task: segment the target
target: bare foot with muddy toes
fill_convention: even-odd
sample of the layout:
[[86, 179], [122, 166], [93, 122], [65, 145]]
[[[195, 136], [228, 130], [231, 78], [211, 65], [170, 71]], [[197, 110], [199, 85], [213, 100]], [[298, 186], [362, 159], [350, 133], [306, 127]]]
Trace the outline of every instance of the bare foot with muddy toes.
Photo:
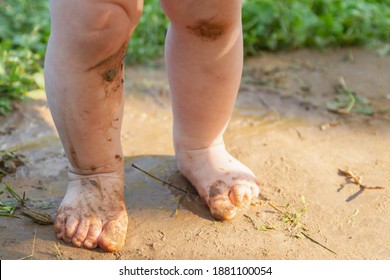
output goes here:
[[77, 247], [84, 247], [92, 250], [98, 246], [106, 251], [116, 251], [122, 248], [125, 242], [128, 223], [127, 211], [125, 206], [123, 192], [123, 175], [114, 174], [84, 175], [86, 176], [69, 173], [69, 179], [70, 181], [64, 198], [59, 208], [55, 221], [54, 228], [57, 238], [63, 240], [68, 243], [72, 243]]
[[182, 150], [176, 153], [177, 163], [179, 169], [182, 175], [188, 179], [197, 190], [201, 198], [210, 209], [212, 216], [219, 220], [231, 220], [248, 208], [253, 200], [259, 195], [260, 188], [260, 184], [251, 170], [229, 154], [226, 150], [224, 145], [220, 144], [212, 147], [196, 150]]

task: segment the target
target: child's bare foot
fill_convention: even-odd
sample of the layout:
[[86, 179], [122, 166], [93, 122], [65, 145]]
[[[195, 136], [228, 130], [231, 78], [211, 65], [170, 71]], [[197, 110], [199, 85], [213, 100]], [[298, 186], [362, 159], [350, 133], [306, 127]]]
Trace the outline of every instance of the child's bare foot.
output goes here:
[[84, 246], [85, 248], [92, 249], [98, 246], [107, 251], [116, 251], [122, 248], [125, 242], [128, 222], [128, 217], [124, 201], [123, 190], [124, 189], [123, 176], [115, 173], [110, 173], [94, 175], [77, 175], [70, 172], [68, 189], [58, 211], [55, 221], [54, 228], [57, 238], [69, 243], [71, 242], [78, 247]]
[[178, 167], [182, 175], [188, 179], [197, 190], [200, 196], [209, 207], [212, 215], [216, 218], [222, 220], [231, 220], [237, 215], [240, 210], [245, 210], [250, 204], [252, 200], [258, 196], [259, 192], [259, 183], [251, 170], [230, 155], [225, 149], [225, 145], [221, 144], [207, 148], [196, 150], [191, 150], [177, 149], [176, 156]]

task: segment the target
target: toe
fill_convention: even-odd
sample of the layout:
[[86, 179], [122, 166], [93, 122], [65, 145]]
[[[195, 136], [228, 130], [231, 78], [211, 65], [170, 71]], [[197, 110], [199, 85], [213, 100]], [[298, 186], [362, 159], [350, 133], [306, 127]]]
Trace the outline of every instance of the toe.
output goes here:
[[229, 198], [233, 204], [239, 208], [247, 208], [250, 204], [253, 197], [253, 192], [251, 187], [246, 185], [234, 185], [230, 190], [229, 194]]
[[85, 247], [89, 249], [93, 249], [97, 247], [98, 243], [98, 239], [102, 231], [102, 223], [100, 219], [95, 219], [91, 221], [88, 232], [87, 236], [84, 241], [83, 243], [84, 247]]
[[81, 247], [83, 244], [83, 243], [87, 236], [89, 228], [90, 222], [90, 220], [88, 219], [83, 219], [79, 224], [77, 229], [72, 239], [72, 243], [77, 247]]
[[214, 197], [209, 199], [209, 205], [210, 211], [213, 217], [219, 220], [231, 220], [236, 217], [237, 213], [237, 207], [234, 206], [231, 202], [227, 194], [226, 195], [222, 195]]
[[70, 243], [77, 230], [79, 222], [79, 220], [72, 216], [68, 218], [66, 222], [65, 231], [63, 238], [64, 241], [68, 243]]
[[66, 220], [65, 215], [61, 214], [58, 214], [55, 219], [54, 224], [54, 232], [56, 233], [56, 237], [59, 239], [62, 239], [64, 235], [65, 231]]
[[219, 180], [212, 184], [209, 189], [211, 191], [209, 192], [208, 205], [210, 209], [212, 216], [217, 219], [222, 220], [230, 220], [235, 217], [237, 213], [237, 209], [230, 199], [229, 196], [229, 186], [223, 181]]
[[103, 250], [111, 252], [120, 250], [124, 245], [126, 237], [127, 227], [128, 221], [127, 214], [123, 214], [117, 218], [106, 223], [100, 236], [98, 240], [98, 244]]

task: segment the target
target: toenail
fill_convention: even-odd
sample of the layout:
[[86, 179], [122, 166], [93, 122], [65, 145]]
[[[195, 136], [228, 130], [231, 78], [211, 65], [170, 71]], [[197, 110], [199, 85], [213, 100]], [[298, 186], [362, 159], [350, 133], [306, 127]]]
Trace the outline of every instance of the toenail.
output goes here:
[[78, 239], [77, 238], [73, 238], [72, 241], [73, 245], [75, 245], [77, 247], [81, 247], [82, 246], [82, 242]]
[[244, 195], [242, 199], [236, 206], [240, 208], [245, 208], [249, 206], [250, 205], [249, 201], [249, 197], [246, 195]]
[[85, 245], [83, 246], [89, 249], [92, 249], [96, 247], [97, 245], [92, 242], [88, 241], [85, 241], [83, 245]]
[[237, 213], [237, 209], [234, 207], [232, 206], [221, 209], [211, 209], [211, 213], [213, 217], [219, 220], [223, 220], [228, 221], [226, 220], [231, 220], [235, 217]]
[[67, 244], [71, 243], [71, 239], [70, 239], [66, 237], [64, 235], [62, 239], [65, 243], [69, 243]]

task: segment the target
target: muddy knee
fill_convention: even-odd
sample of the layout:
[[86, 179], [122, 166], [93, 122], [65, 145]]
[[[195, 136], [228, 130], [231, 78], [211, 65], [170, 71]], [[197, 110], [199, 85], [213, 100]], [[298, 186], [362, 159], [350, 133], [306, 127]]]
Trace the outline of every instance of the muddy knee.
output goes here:
[[[134, 30], [142, 12], [142, 1], [111, 0], [99, 1], [87, 0], [83, 1], [71, 0], [53, 0], [50, 7], [51, 11], [52, 26], [51, 39], [59, 42], [62, 47], [61, 51], [66, 52], [72, 57], [72, 61], [84, 64], [89, 63], [92, 67], [103, 61], [119, 51], [123, 45], [126, 45], [131, 35]], [[107, 79], [109, 79], [114, 73], [107, 73]]]
[[233, 30], [241, 25], [241, 0], [223, 1], [224, 0], [203, 1], [182, 1], [178, 3], [167, 0], [161, 0], [162, 7], [169, 18], [173, 27], [188, 34], [196, 37], [203, 41], [208, 42], [216, 41], [228, 34]]

